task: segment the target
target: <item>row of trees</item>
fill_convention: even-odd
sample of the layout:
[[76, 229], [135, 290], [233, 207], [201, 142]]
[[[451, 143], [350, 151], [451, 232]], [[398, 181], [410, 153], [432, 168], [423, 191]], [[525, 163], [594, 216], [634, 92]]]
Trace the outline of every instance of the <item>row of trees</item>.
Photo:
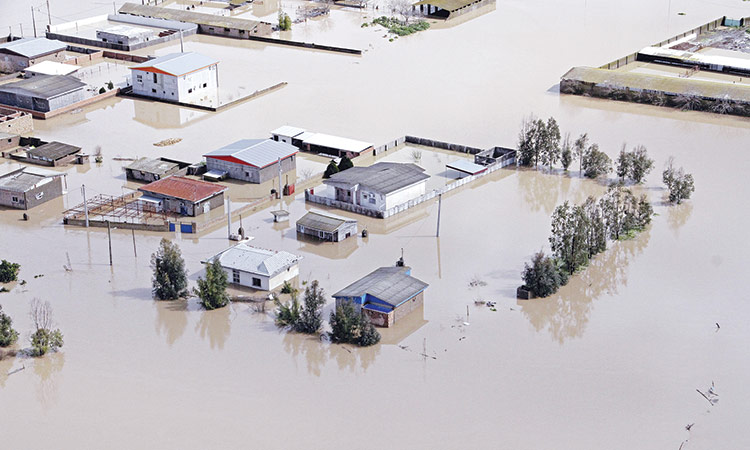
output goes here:
[[522, 275], [526, 287], [531, 290], [538, 296], [544, 297], [556, 292], [558, 288], [566, 284], [570, 275], [583, 266], [595, 255], [606, 250], [608, 239], [614, 240], [633, 237], [635, 233], [642, 230], [650, 223], [653, 209], [646, 196], [636, 197], [631, 190], [620, 184], [613, 184], [598, 201], [589, 196], [582, 205], [570, 205], [567, 201], [556, 208], [552, 216], [551, 233], [549, 240], [553, 256], [546, 256], [541, 251], [532, 257], [531, 264], [526, 263]]
[[[49, 352], [54, 351], [63, 346], [64, 342], [62, 332], [58, 329], [53, 329], [52, 312], [52, 308], [49, 302], [42, 302], [39, 298], [34, 298], [31, 303], [30, 316], [35, 327], [35, 331], [31, 334], [30, 339], [31, 348], [29, 354], [35, 357], [40, 357]], [[12, 326], [13, 321], [10, 317], [2, 311], [2, 306], [0, 306], [0, 347], [9, 347], [17, 342], [19, 334]]]
[[335, 160], [331, 160], [328, 165], [324, 173], [323, 178], [330, 178], [334, 174], [348, 169], [354, 167], [354, 164], [348, 156], [344, 155], [338, 164], [336, 164]]
[[[325, 295], [323, 290], [315, 279], [306, 287], [302, 304], [300, 304], [296, 290], [290, 290], [291, 302], [283, 303], [276, 298], [276, 325], [280, 328], [285, 328], [296, 332], [310, 334], [317, 334], [323, 325], [322, 314], [322, 308], [325, 304]], [[364, 313], [359, 312], [348, 302], [344, 302], [330, 314], [329, 319], [332, 331], [328, 335], [332, 342], [341, 343], [350, 343], [362, 346], [374, 345], [380, 341], [380, 335]]]

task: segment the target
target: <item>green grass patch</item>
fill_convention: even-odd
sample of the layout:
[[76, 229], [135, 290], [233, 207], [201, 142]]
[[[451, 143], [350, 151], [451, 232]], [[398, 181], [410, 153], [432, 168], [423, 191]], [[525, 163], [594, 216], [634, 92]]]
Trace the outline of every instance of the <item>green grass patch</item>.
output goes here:
[[422, 20], [407, 24], [403, 23], [397, 19], [390, 17], [382, 16], [376, 19], [371, 23], [380, 25], [388, 29], [392, 33], [398, 36], [405, 36], [428, 29], [430, 26], [428, 22]]

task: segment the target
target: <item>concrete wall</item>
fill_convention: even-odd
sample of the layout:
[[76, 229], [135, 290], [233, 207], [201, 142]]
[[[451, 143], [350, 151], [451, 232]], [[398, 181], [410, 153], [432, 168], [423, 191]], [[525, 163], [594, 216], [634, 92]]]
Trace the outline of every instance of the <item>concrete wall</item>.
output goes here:
[[82, 86], [80, 89], [49, 99], [19, 95], [12, 93], [0, 92], [0, 103], [10, 106], [41, 112], [48, 112], [65, 107], [85, 99], [85, 91]]
[[424, 291], [419, 293], [419, 294], [403, 303], [396, 308], [393, 313], [393, 323], [397, 324], [399, 320], [406, 316], [414, 310], [422, 306], [424, 302]]
[[0, 189], [0, 205], [8, 206], [13, 208], [22, 209], [30, 209], [43, 203], [61, 196], [63, 192], [63, 188], [62, 177], [54, 177], [50, 181], [24, 193], [12, 192]]
[[46, 60], [50, 60], [59, 62], [63, 62], [65, 58], [63, 50], [57, 52], [35, 58], [28, 58], [20, 55], [0, 54], [0, 72], [7, 73], [11, 73], [21, 71], [30, 66]]
[[30, 134], [33, 130], [33, 117], [28, 113], [20, 111], [9, 110], [0, 108], [0, 131], [11, 134], [22, 135]]
[[20, 146], [20, 135], [14, 135], [6, 138], [0, 138], [0, 151], [6, 150]]
[[385, 209], [389, 209], [425, 194], [426, 190], [426, 179], [424, 181], [416, 185], [404, 188], [386, 195], [385, 202]]

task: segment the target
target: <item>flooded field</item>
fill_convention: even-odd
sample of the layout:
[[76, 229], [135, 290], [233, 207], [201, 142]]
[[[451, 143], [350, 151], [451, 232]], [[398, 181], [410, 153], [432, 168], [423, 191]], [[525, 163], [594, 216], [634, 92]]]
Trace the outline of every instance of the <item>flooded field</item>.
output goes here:
[[[100, 144], [105, 163], [54, 169], [67, 173], [68, 194], [31, 210], [28, 222], [18, 210], [0, 209], [0, 258], [19, 262], [25, 285], [15, 284], [0, 299], [26, 347], [30, 329], [29, 302], [37, 297], [52, 303], [55, 321], [66, 337], [63, 350], [40, 359], [18, 358], [0, 361], [0, 434], [3, 448], [367, 448], [668, 449], [722, 449], [750, 448], [745, 424], [750, 402], [749, 304], [745, 280], [750, 269], [746, 239], [749, 158], [745, 154], [750, 131], [750, 120], [557, 94], [559, 75], [576, 65], [597, 65], [723, 15], [750, 16], [750, 5], [727, 1], [639, 1], [626, 7], [603, 1], [530, 3], [513, 0], [458, 26], [429, 30], [391, 42], [361, 28], [377, 44], [360, 57], [201, 36], [186, 38], [186, 49], [216, 56], [224, 85], [248, 89], [287, 80], [287, 87], [214, 114], [118, 97], [34, 125], [36, 137], [79, 145], [89, 154]], [[643, 187], [657, 212], [650, 227], [633, 240], [614, 243], [556, 295], [544, 300], [516, 301], [515, 292], [525, 260], [547, 244], [550, 215], [557, 204], [602, 194], [606, 186], [571, 173], [502, 169], [442, 196], [440, 239], [435, 237], [438, 207], [431, 201], [385, 220], [354, 216], [371, 234], [336, 244], [298, 240], [293, 222], [308, 210], [301, 191], [242, 219], [253, 245], [301, 254], [300, 280], [317, 279], [329, 295], [382, 265], [392, 265], [402, 252], [415, 277], [429, 283], [423, 308], [383, 335], [382, 343], [366, 350], [322, 343], [318, 339], [277, 331], [270, 311], [259, 313], [244, 302], [206, 313], [195, 300], [159, 303], [151, 299], [149, 258], [163, 235], [178, 240], [193, 284], [204, 273], [200, 261], [230, 246], [224, 226], [201, 236], [136, 233], [136, 257], [130, 230], [112, 230], [113, 267], [109, 265], [106, 230], [63, 227], [60, 212], [81, 202], [80, 184], [97, 193], [126, 193], [129, 184], [116, 157], [161, 156], [189, 161], [235, 140], [260, 137], [285, 124], [380, 144], [404, 133], [484, 148], [514, 145], [521, 119], [530, 113], [556, 117], [563, 132], [584, 133], [614, 158], [622, 143], [645, 145], [657, 164]], [[665, 206], [660, 173], [670, 155], [695, 176], [696, 192], [683, 206]], [[54, 22], [108, 12], [112, 7], [90, 1], [50, 0]], [[28, 5], [0, 3], [0, 25], [31, 30]], [[327, 159], [306, 154], [297, 170], [323, 171]], [[270, 211], [283, 206], [291, 212], [290, 223], [273, 223]], [[713, 383], [721, 401], [713, 406], [698, 394]], [[142, 51], [159, 55], [179, 50], [179, 41]], [[479, 297], [497, 302], [497, 312], [473, 303]], [[455, 155], [423, 151], [423, 162]], [[183, 141], [160, 148], [152, 144], [172, 137]], [[408, 147], [384, 158], [409, 158]], [[488, 285], [469, 289], [474, 276]], [[63, 269], [69, 255], [73, 271]]]

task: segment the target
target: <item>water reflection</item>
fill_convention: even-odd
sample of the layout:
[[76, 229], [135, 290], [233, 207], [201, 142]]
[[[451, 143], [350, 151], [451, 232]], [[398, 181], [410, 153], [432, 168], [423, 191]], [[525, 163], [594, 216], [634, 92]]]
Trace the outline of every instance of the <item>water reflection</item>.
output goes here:
[[232, 307], [224, 307], [219, 309], [211, 311], [203, 311], [195, 329], [200, 335], [204, 339], [208, 337], [211, 349], [223, 349], [224, 345], [230, 334], [231, 328], [230, 318], [232, 314]]
[[209, 116], [209, 112], [191, 108], [184, 107], [153, 101], [137, 99], [132, 101], [134, 108], [134, 119], [139, 122], [156, 129], [175, 128], [179, 128]]
[[618, 294], [618, 287], [627, 285], [627, 269], [631, 258], [641, 253], [648, 244], [650, 237], [650, 227], [631, 240], [611, 243], [606, 251], [596, 256], [582, 272], [571, 279], [569, 283], [556, 294], [548, 298], [517, 302], [522, 311], [536, 331], [547, 330], [555, 340], [562, 344], [566, 339], [582, 337], [592, 308], [592, 302], [602, 295]]
[[327, 242], [296, 232], [296, 229], [288, 231], [293, 239], [296, 234], [296, 238], [300, 244], [300, 250], [306, 252], [332, 259], [344, 259], [350, 256], [358, 247], [358, 236], [354, 235], [339, 242]]
[[668, 204], [666, 208], [667, 210], [667, 222], [671, 230], [677, 235], [679, 235], [679, 230], [689, 219], [693, 210], [693, 206], [692, 202], [685, 202], [679, 205], [674, 205]]
[[176, 300], [178, 301], [160, 301], [154, 302], [155, 307], [157, 312], [154, 326], [157, 333], [161, 335], [164, 332], [168, 346], [172, 347], [173, 344], [183, 335], [187, 325], [187, 301]]
[[547, 214], [551, 214], [558, 203], [558, 198], [560, 194], [566, 195], [570, 189], [570, 178], [566, 176], [551, 176], [532, 169], [523, 169], [519, 170], [518, 183], [526, 204], [530, 210], [536, 212], [541, 211]]
[[34, 359], [33, 364], [33, 373], [39, 378], [36, 387], [37, 398], [42, 405], [47, 406], [56, 401], [58, 388], [58, 383], [60, 379], [59, 374], [64, 365], [65, 359], [64, 353], [57, 352], [55, 353], [49, 353], [43, 357]]

